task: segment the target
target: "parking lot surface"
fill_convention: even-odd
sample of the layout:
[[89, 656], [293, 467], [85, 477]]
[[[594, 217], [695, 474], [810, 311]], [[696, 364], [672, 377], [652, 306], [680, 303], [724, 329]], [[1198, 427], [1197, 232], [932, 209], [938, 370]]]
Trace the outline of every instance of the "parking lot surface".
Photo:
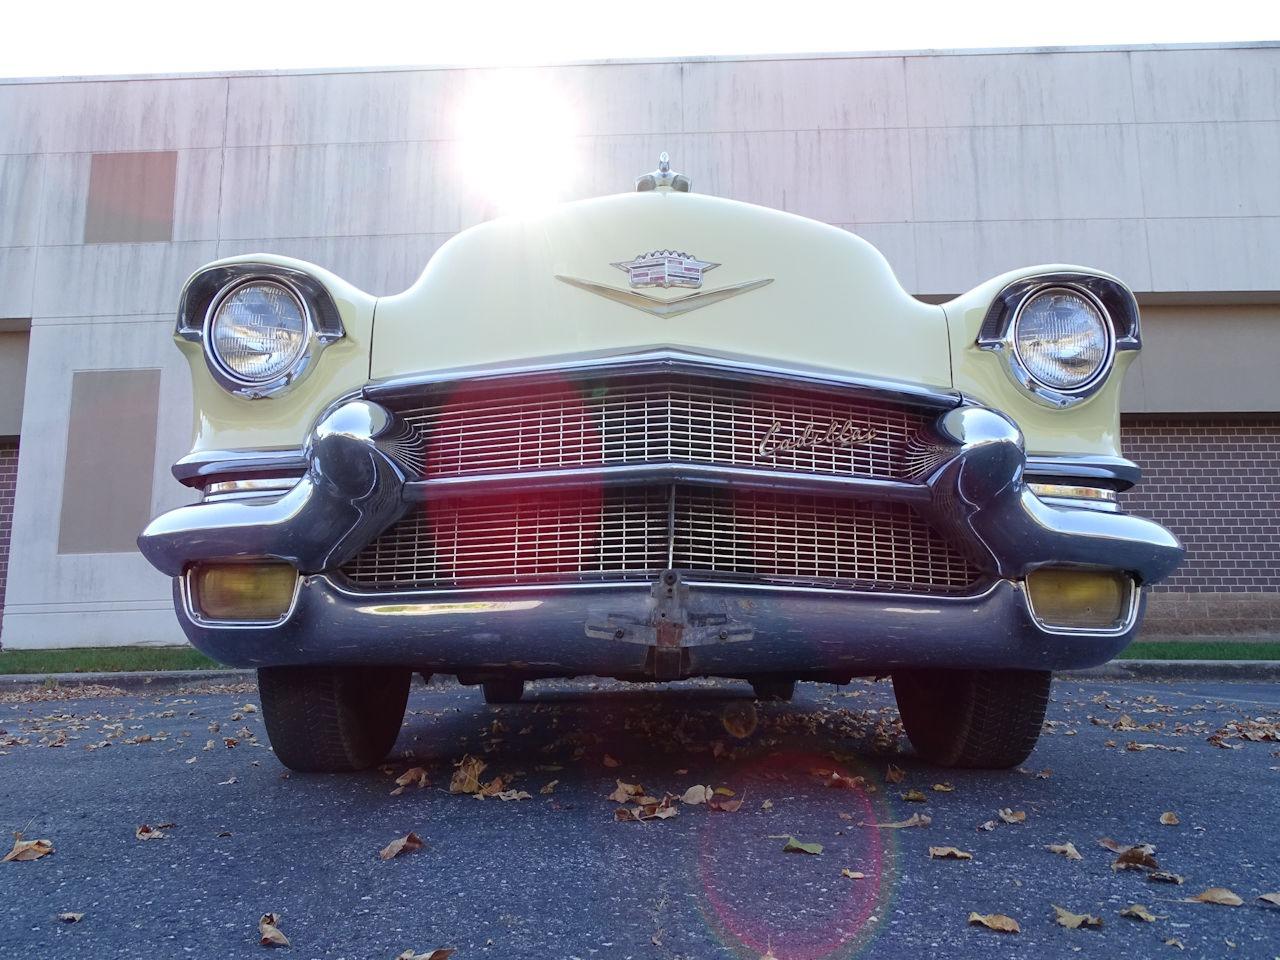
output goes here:
[[[1280, 692], [1265, 684], [1116, 684], [1058, 681], [1041, 745], [1018, 772], [946, 771], [916, 763], [898, 722], [889, 684], [800, 685], [795, 703], [753, 704], [746, 684], [699, 682], [646, 687], [584, 681], [534, 684], [518, 706], [485, 706], [477, 691], [448, 684], [415, 687], [400, 740], [385, 768], [355, 775], [289, 775], [270, 752], [252, 686], [198, 687], [167, 695], [32, 699], [62, 694], [0, 694], [0, 828], [51, 842], [55, 851], [30, 862], [0, 863], [0, 958], [260, 957], [258, 918], [272, 912], [292, 946], [276, 948], [284, 956], [373, 960], [450, 946], [467, 958], [729, 958], [1192, 956], [1280, 956], [1280, 911], [1255, 898], [1280, 890], [1280, 742]], [[637, 823], [616, 820], [618, 781], [637, 786], [678, 813]], [[1160, 871], [1183, 877], [1183, 884], [1151, 882], [1152, 868], [1114, 869], [1115, 847], [1151, 843]], [[449, 791], [466, 757], [484, 760], [478, 779], [512, 800]], [[1244, 902], [1237, 907], [1184, 901], [1214, 886], [1231, 889]], [[971, 912], [1011, 916], [1021, 932], [1001, 933], [967, 921]], [[1054, 905], [1103, 921], [1071, 930], [1055, 922]], [[715, 810], [679, 798], [697, 784], [719, 789]], [[385, 861], [379, 851], [412, 831], [424, 844]], [[930, 847], [956, 847], [972, 859], [930, 858]], [[1149, 908], [1153, 923], [1119, 915], [1135, 903]], [[787, 852], [788, 838], [821, 846], [821, 853]], [[416, 766], [420, 774], [397, 796], [395, 779]], [[888, 827], [920, 814], [929, 826]], [[1070, 842], [1079, 860], [1046, 848]], [[165, 836], [138, 839], [143, 824]]]

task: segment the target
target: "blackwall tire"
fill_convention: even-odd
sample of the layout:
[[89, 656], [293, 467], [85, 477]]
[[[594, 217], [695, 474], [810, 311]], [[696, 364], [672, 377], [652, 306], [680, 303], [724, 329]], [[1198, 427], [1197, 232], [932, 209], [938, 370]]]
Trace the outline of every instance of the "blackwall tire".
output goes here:
[[514, 704], [521, 700], [524, 690], [524, 681], [520, 679], [500, 678], [482, 682], [482, 688], [485, 701], [490, 704]]
[[894, 690], [904, 727], [919, 757], [944, 767], [1003, 769], [1021, 764], [1033, 750], [1042, 729], [1052, 679], [1050, 672], [1003, 670], [902, 670], [892, 673]]
[[403, 720], [412, 672], [394, 667], [313, 667], [261, 667], [257, 673], [265, 726], [277, 758], [290, 769], [302, 772], [345, 772], [365, 769], [381, 762], [396, 741]]

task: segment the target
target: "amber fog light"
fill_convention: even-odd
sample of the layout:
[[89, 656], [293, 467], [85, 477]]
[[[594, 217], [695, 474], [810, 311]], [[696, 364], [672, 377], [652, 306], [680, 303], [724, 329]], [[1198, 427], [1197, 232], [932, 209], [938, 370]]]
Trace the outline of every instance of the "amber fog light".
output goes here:
[[1032, 609], [1037, 619], [1050, 626], [1102, 629], [1117, 627], [1125, 619], [1133, 587], [1129, 577], [1117, 572], [1047, 568], [1034, 571], [1027, 577], [1027, 587]]
[[209, 564], [198, 567], [194, 574], [194, 601], [202, 616], [212, 620], [257, 621], [276, 621], [283, 617], [291, 605], [297, 580], [297, 572], [292, 565], [285, 563], [240, 563], [236, 564]]

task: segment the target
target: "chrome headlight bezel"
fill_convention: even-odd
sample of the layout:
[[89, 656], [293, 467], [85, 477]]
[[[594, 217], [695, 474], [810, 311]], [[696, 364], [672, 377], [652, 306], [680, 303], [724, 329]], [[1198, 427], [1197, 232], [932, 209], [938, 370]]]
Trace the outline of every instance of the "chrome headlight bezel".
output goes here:
[[[200, 343], [210, 375], [227, 392], [246, 399], [262, 399], [286, 393], [313, 368], [324, 347], [346, 336], [337, 307], [325, 286], [312, 276], [302, 271], [270, 264], [246, 262], [212, 267], [198, 273], [189, 281], [181, 296], [175, 336]], [[219, 356], [213, 341], [213, 324], [219, 309], [235, 291], [254, 283], [267, 283], [282, 288], [297, 304], [303, 319], [303, 347], [286, 368], [268, 379], [251, 379], [240, 375]]]
[[[1056, 273], [1027, 277], [1005, 286], [995, 297], [982, 324], [977, 341], [978, 347], [1002, 355], [1006, 373], [1029, 396], [1044, 405], [1059, 409], [1074, 406], [1097, 394], [1106, 385], [1119, 351], [1140, 349], [1141, 341], [1136, 300], [1126, 286], [1110, 278], [1088, 274]], [[1036, 376], [1024, 361], [1018, 346], [1018, 323], [1026, 308], [1037, 298], [1053, 291], [1067, 292], [1085, 300], [1101, 318], [1106, 345], [1104, 358], [1095, 371], [1082, 383], [1066, 388], [1046, 382]]]

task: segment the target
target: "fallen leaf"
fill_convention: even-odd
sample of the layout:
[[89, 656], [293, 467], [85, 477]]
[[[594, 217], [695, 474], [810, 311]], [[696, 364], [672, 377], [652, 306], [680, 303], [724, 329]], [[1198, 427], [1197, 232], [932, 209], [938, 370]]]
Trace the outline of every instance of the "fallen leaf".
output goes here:
[[487, 766], [485, 760], [466, 755], [455, 764], [455, 769], [450, 782], [449, 789], [450, 793], [456, 794], [460, 793], [471, 794], [478, 792], [481, 788], [479, 777]]
[[1258, 896], [1256, 899], [1274, 906], [1280, 906], [1280, 893], [1267, 893]]
[[855, 790], [862, 790], [865, 786], [865, 779], [860, 776], [849, 776], [841, 774], [837, 771], [818, 770], [814, 773], [824, 778], [824, 785], [831, 788]]
[[19, 861], [34, 861], [55, 851], [51, 841], [44, 839], [40, 839], [28, 841], [22, 839], [22, 833], [14, 832], [15, 841], [13, 848], [2, 858], [0, 858], [0, 862]]
[[554, 792], [560, 780], [552, 780], [539, 789], [540, 794], [544, 795], [551, 794]]
[[638, 784], [631, 784], [620, 780], [616, 780], [616, 790], [608, 796], [607, 799], [616, 803], [628, 803], [634, 798], [642, 796], [644, 792], [642, 785]]
[[393, 858], [403, 852], [411, 852], [422, 848], [425, 844], [416, 833], [411, 831], [407, 834], [394, 840], [381, 850], [379, 854], [380, 858], [385, 861]]
[[988, 820], [978, 825], [975, 829], [979, 831], [991, 832], [997, 828], [997, 821], [993, 820]]
[[901, 782], [905, 776], [905, 771], [893, 764], [889, 764], [886, 771], [885, 780], [886, 784], [896, 784]]
[[1099, 917], [1086, 914], [1076, 914], [1056, 905], [1052, 905], [1055, 915], [1055, 919], [1058, 924], [1068, 929], [1077, 929], [1081, 927], [1101, 927], [1103, 922]]
[[1069, 860], [1083, 860], [1082, 856], [1070, 841], [1062, 844], [1051, 844], [1046, 847], [1051, 852], [1062, 855]]
[[719, 812], [737, 812], [743, 804], [744, 799], [732, 799], [724, 797], [717, 792], [710, 797], [707, 804], [709, 810]]
[[272, 913], [266, 913], [260, 919], [259, 924], [260, 944], [267, 947], [282, 946], [289, 946], [290, 942], [284, 934], [278, 928], [279, 921], [276, 915]]
[[1151, 882], [1166, 883], [1180, 885], [1184, 883], [1185, 878], [1175, 873], [1162, 871], [1153, 871], [1147, 875], [1147, 880]]
[[412, 767], [395, 779], [397, 786], [390, 794], [394, 796], [399, 795], [410, 785], [415, 785], [420, 789], [424, 788], [430, 784], [427, 772], [423, 767]]
[[724, 707], [721, 714], [721, 721], [724, 728], [730, 735], [737, 739], [746, 739], [754, 733], [758, 725], [758, 714], [753, 701], [731, 702]]
[[232, 785], [238, 782], [237, 778], [233, 775], [226, 780], [220, 782], [216, 785]]
[[696, 805], [705, 803], [713, 794], [710, 786], [699, 785], [695, 785], [688, 788], [680, 797], [681, 802], [690, 805]]
[[473, 795], [476, 799], [483, 799], [487, 797], [496, 797], [507, 789], [506, 785], [507, 781], [502, 777], [495, 777], [491, 781], [481, 784], [480, 787]]
[[872, 823], [870, 824], [862, 823], [859, 825], [881, 828], [899, 829], [897, 828], [928, 827], [931, 823], [931, 816], [916, 813], [906, 820], [896, 822], [882, 823]]
[[456, 952], [456, 948], [439, 948], [426, 953], [420, 954], [411, 949], [406, 950], [396, 957], [396, 960], [446, 960]]
[[954, 791], [954, 786], [948, 782], [943, 782], [941, 783], [936, 783], [932, 785], [932, 790], [935, 792], [949, 793]]
[[1112, 864], [1112, 870], [1134, 869], [1159, 870], [1159, 864], [1153, 855], [1154, 847], [1147, 844], [1138, 844], [1121, 850]]
[[997, 811], [999, 817], [1005, 824], [1016, 824], [1025, 822], [1027, 816], [1025, 811], [1015, 811], [1009, 808], [1003, 808]]
[[57, 914], [57, 919], [62, 922], [70, 924], [78, 922], [83, 919], [85, 913], [66, 912]]
[[1243, 900], [1230, 889], [1219, 887], [1211, 887], [1192, 897], [1186, 898], [1183, 902], [1197, 902], [1235, 907], [1243, 904]]
[[608, 754], [605, 754], [602, 761], [604, 766], [610, 768], [616, 768], [620, 766], [620, 762]]
[[1165, 945], [1172, 946], [1180, 950], [1186, 950], [1184, 945], [1178, 938], [1170, 938], [1165, 941]]
[[841, 870], [841, 876], [850, 879], [865, 879], [865, 873], [850, 870], [850, 869], [845, 868]]
[[1015, 919], [1005, 915], [999, 914], [982, 915], [972, 911], [968, 916], [968, 924], [980, 924], [992, 930], [1008, 933], [1020, 933], [1020, 927]]
[[532, 795], [525, 791], [513, 789], [508, 789], [495, 794], [498, 799], [505, 802], [516, 801], [528, 799], [532, 799]]
[[1163, 825], [1179, 825], [1180, 821], [1176, 813], [1171, 811], [1166, 811], [1160, 815], [1159, 822]]
[[799, 840], [793, 836], [787, 835], [775, 835], [770, 838], [777, 839], [786, 839], [782, 852], [802, 853], [813, 855], [820, 855], [824, 848], [821, 843], [813, 842], [804, 842]]
[[968, 860], [972, 860], [972, 854], [959, 849], [955, 847], [947, 846], [937, 847], [931, 846], [928, 850], [930, 859], [945, 859]]
[[1150, 750], [1161, 750], [1171, 752], [1176, 752], [1185, 753], [1187, 748], [1179, 746], [1172, 746], [1156, 743], [1130, 741], [1126, 743], [1125, 750], [1132, 752], [1140, 752]]
[[771, 810], [773, 807], [773, 803], [771, 799], [767, 799], [762, 802], [761, 807], [762, 810]]
[[141, 840], [148, 840], [161, 839], [167, 836], [159, 827], [152, 827], [146, 824], [138, 826], [135, 832], [136, 839]]
[[1036, 774], [1036, 779], [1048, 779], [1052, 777], [1053, 772], [1051, 768], [1045, 768]]
[[901, 794], [902, 799], [907, 802], [911, 802], [920, 803], [927, 802], [927, 797], [922, 791], [914, 789], [905, 792]]
[[1145, 922], [1153, 922], [1159, 919], [1165, 919], [1165, 917], [1152, 914], [1145, 906], [1135, 904], [1128, 907], [1121, 911], [1119, 916], [1133, 918]]

